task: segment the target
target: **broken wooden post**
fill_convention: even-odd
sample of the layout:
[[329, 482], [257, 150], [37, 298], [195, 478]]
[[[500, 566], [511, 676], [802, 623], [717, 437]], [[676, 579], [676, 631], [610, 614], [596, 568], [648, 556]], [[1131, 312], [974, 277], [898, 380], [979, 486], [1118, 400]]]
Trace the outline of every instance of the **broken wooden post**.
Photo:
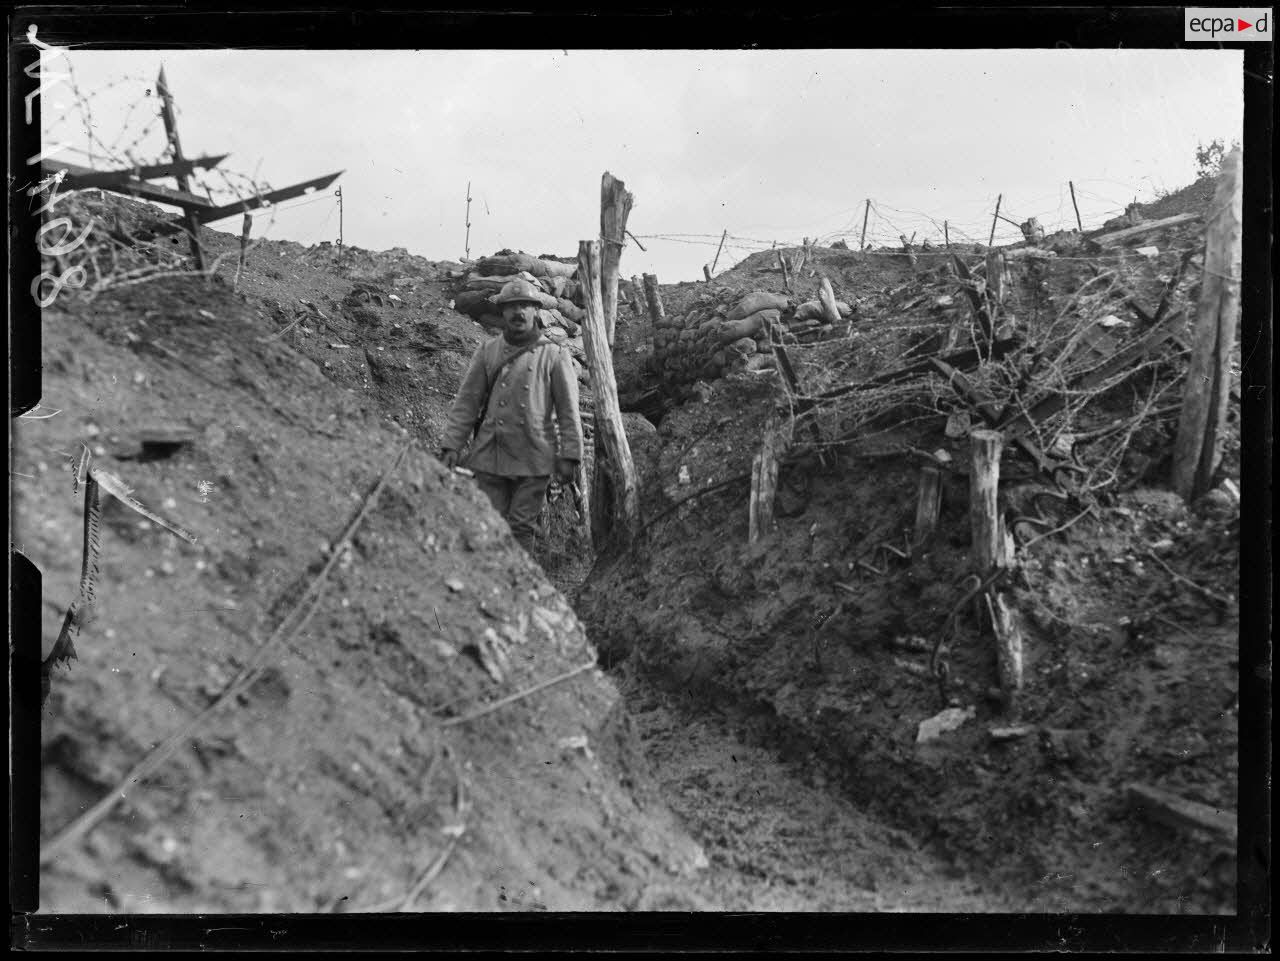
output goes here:
[[647, 300], [649, 313], [655, 332], [660, 328], [665, 321], [665, 311], [655, 274], [644, 274], [643, 278], [645, 299]]
[[617, 310], [619, 266], [628, 216], [633, 203], [633, 195], [625, 189], [625, 184], [606, 171], [602, 176], [601, 191], [601, 272], [603, 314], [608, 346], [613, 347]]
[[1194, 212], [1188, 212], [1161, 219], [1123, 228], [1109, 233], [1097, 235], [1091, 238], [1093, 242], [1103, 247], [1111, 247], [1147, 234], [1160, 230], [1202, 219], [1202, 214]]
[[944, 219], [944, 245], [946, 249], [949, 249], [949, 222]]
[[825, 319], [830, 323], [834, 324], [839, 322], [841, 318], [836, 302], [832, 286], [828, 278], [824, 276], [821, 281], [819, 292], [819, 299]]
[[915, 519], [913, 543], [917, 546], [924, 544], [932, 537], [939, 521], [941, 506], [941, 470], [933, 466], [926, 466], [921, 469], [918, 486], [916, 515]]
[[1002, 251], [994, 250], [988, 250], [986, 257], [986, 288], [990, 305], [994, 308], [1003, 305], [1006, 294], [1005, 279], [1006, 269], [1005, 256]]
[[865, 240], [871, 200], [867, 198], [864, 213], [864, 221], [862, 228], [859, 249], [864, 250], [865, 248]]
[[[171, 92], [168, 87], [163, 65], [158, 75], [156, 91], [161, 100], [161, 115], [173, 160], [178, 164], [183, 164], [184, 158], [176, 125], [176, 120]], [[197, 271], [205, 271], [202, 247], [199, 240], [200, 220], [192, 210], [184, 208], [184, 223], [190, 238], [190, 247]], [[175, 174], [175, 178], [178, 188], [185, 193], [190, 193], [190, 178], [184, 170]]]
[[648, 309], [644, 289], [639, 276], [633, 275], [630, 282], [631, 286], [631, 297], [634, 310], [639, 315], [644, 315], [648, 313]]
[[[594, 401], [594, 420], [596, 443], [596, 471], [607, 470], [613, 493], [612, 531], [623, 546], [629, 546], [639, 530], [639, 495], [635, 469], [621, 416], [608, 333], [605, 325], [601, 280], [601, 249], [599, 241], [584, 241], [579, 246], [578, 278], [583, 286], [585, 313], [582, 324], [584, 346], [589, 368]], [[611, 531], [593, 522], [592, 538], [597, 551], [603, 548]]]
[[904, 253], [906, 254], [909, 264], [914, 267], [917, 263], [917, 257], [913, 250], [911, 243], [904, 234], [900, 234], [900, 239], [902, 243]]
[[999, 475], [1003, 438], [1000, 432], [986, 429], [971, 430], [970, 512], [973, 552], [972, 573], [984, 579], [996, 569], [1006, 566], [1003, 533], [998, 502]]
[[988, 248], [994, 243], [994, 234], [999, 217], [999, 212], [1002, 199], [1002, 192], [998, 197], [988, 244]]
[[782, 275], [784, 285], [788, 291], [792, 291], [792, 285], [787, 261], [782, 251], [778, 250], [776, 253], [777, 259]]
[[1082, 222], [1076, 199], [1073, 182], [1069, 181], [1070, 193], [1077, 221], [1078, 230], [1083, 234], [1083, 229]]
[[1017, 695], [1023, 687], [1023, 643], [1017, 610], [1009, 605], [1001, 593], [990, 590], [985, 597], [985, 601], [996, 640], [997, 668], [1000, 689], [1007, 709], [1015, 708]]
[[1226, 158], [1212, 208], [1212, 218], [1207, 226], [1203, 276], [1193, 337], [1193, 349], [1183, 397], [1183, 406], [1174, 450], [1173, 489], [1186, 500], [1193, 500], [1208, 490], [1220, 458], [1230, 387], [1230, 364], [1240, 307], [1240, 281], [1242, 265], [1242, 198], [1241, 151], [1237, 146]]
[[765, 429], [761, 447], [753, 459], [749, 508], [749, 522], [748, 543], [754, 543], [772, 529], [780, 453], [789, 437], [784, 437], [784, 430], [777, 415], [771, 415]]
[[704, 264], [703, 266], [704, 278], [708, 282], [712, 281], [712, 277], [709, 266]]
[[245, 266], [248, 247], [252, 223], [252, 215], [246, 212], [243, 216], [242, 231], [240, 241], [240, 250], [236, 273], [233, 282], [233, 289], [237, 288], [240, 276]]
[[727, 237], [727, 228], [723, 231], [721, 239], [711, 266], [711, 271], [713, 273], [718, 262], [718, 258], [723, 247], [724, 242]]

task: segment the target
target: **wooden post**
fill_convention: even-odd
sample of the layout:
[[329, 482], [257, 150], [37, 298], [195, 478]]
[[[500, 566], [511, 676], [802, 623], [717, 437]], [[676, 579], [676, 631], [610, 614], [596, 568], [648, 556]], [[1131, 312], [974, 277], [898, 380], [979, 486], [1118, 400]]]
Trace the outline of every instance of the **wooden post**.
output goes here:
[[1078, 228], [1081, 233], [1083, 233], [1083, 229], [1082, 222], [1076, 199], [1073, 182], [1069, 181], [1070, 193], [1077, 221]]
[[[184, 158], [177, 129], [172, 96], [167, 83], [164, 69], [162, 65], [157, 80], [157, 93], [161, 100], [161, 115], [167, 138], [174, 161], [181, 164]], [[199, 239], [200, 221], [194, 210], [184, 207], [184, 223], [190, 238], [190, 246], [196, 269], [203, 272], [205, 268], [202, 249]], [[190, 193], [190, 178], [184, 171], [175, 175], [178, 189]]]
[[869, 215], [871, 201], [867, 198], [864, 213], [864, 221], [862, 228], [860, 242], [860, 250], [865, 249], [865, 239]]
[[972, 537], [973, 573], [984, 579], [997, 568], [1006, 566], [1005, 545], [998, 503], [1000, 461], [1003, 439], [998, 431], [980, 429], [971, 431], [970, 514]]
[[633, 201], [633, 195], [625, 189], [625, 184], [606, 171], [602, 176], [601, 191], [601, 266], [603, 315], [608, 346], [613, 346], [617, 310], [619, 266], [627, 220]]
[[340, 187], [335, 190], [335, 195], [337, 199], [339, 218], [339, 231], [337, 243], [337, 258], [340, 263], [342, 259], [344, 242], [343, 233], [343, 199], [342, 188]]
[[723, 247], [724, 242], [727, 237], [727, 228], [723, 231], [717, 251], [711, 266], [711, 272], [713, 273], [718, 262], [718, 258]]
[[949, 249], [949, 225], [948, 221], [944, 220], [944, 244], [946, 249]]
[[[580, 241], [578, 275], [583, 286], [585, 313], [582, 323], [584, 346], [590, 372], [594, 401], [594, 424], [597, 454], [596, 471], [607, 470], [613, 493], [612, 532], [623, 546], [629, 546], [639, 530], [639, 492], [635, 469], [620, 412], [608, 333], [605, 326], [601, 279], [601, 255], [599, 241]], [[597, 550], [602, 550], [611, 532], [593, 524], [593, 542]]]
[[926, 466], [921, 469], [918, 486], [917, 507], [914, 528], [914, 544], [918, 546], [924, 544], [933, 536], [939, 520], [942, 502], [941, 495], [941, 472], [938, 467]]
[[782, 274], [784, 285], [788, 291], [792, 291], [792, 284], [786, 258], [781, 250], [776, 251], [777, 258]]
[[469, 232], [471, 224], [470, 219], [470, 207], [472, 202], [471, 189], [471, 182], [469, 181], [467, 185], [465, 223], [464, 254], [464, 259], [469, 260]]
[[988, 247], [992, 245], [994, 241], [994, 233], [999, 217], [999, 211], [1002, 199], [1002, 193], [998, 195], [996, 207], [989, 239]]
[[1207, 491], [1219, 461], [1230, 388], [1230, 358], [1234, 344], [1240, 306], [1240, 280], [1242, 265], [1242, 162], [1240, 149], [1235, 147], [1225, 160], [1207, 228], [1202, 282], [1193, 337], [1192, 355], [1183, 397], [1183, 406], [1174, 450], [1173, 489], [1186, 500], [1193, 500]]
[[821, 281], [819, 292], [819, 298], [826, 320], [834, 324], [839, 322], [841, 318], [836, 303], [831, 283], [828, 278], [824, 276]]
[[991, 591], [984, 596], [997, 644], [997, 668], [1000, 688], [1003, 695], [1006, 710], [1016, 709], [1016, 699], [1023, 686], [1023, 642], [1017, 610], [1009, 605], [1004, 596], [998, 592]]
[[986, 288], [990, 304], [993, 308], [1003, 305], [1006, 293], [1004, 281], [1005, 277], [1005, 257], [1003, 251], [993, 250], [988, 250], [986, 257]]
[[708, 283], [712, 280], [712, 276], [708, 265], [703, 265], [704, 278]]
[[238, 288], [238, 281], [246, 263], [246, 259], [252, 223], [252, 215], [246, 212], [243, 216], [242, 231], [240, 241], [240, 252], [235, 277], [233, 281], [233, 289]]
[[753, 544], [772, 529], [773, 515], [780, 456], [790, 441], [790, 422], [783, 426], [776, 415], [771, 415], [765, 429], [761, 447], [753, 459], [750, 497], [749, 502], [749, 523], [748, 542]]
[[911, 243], [905, 235], [900, 234], [900, 239], [903, 246], [903, 250], [907, 257], [909, 264], [914, 267], [917, 263], [917, 258], [912, 248]]
[[655, 274], [644, 274], [643, 278], [645, 297], [648, 303], [650, 317], [655, 333], [665, 321], [665, 311]]
[[648, 313], [648, 306], [646, 300], [645, 292], [640, 277], [633, 275], [631, 279], [631, 288], [633, 305], [637, 314], [642, 315]]
[[[997, 431], [979, 429], [971, 432], [970, 510], [973, 547], [973, 574], [985, 579], [997, 569], [1007, 566], [1011, 557], [998, 503], [999, 471], [1003, 436]], [[1007, 710], [1015, 708], [1015, 698], [1022, 685], [1022, 640], [1017, 614], [997, 591], [987, 589], [984, 599], [997, 645], [997, 661], [1000, 684]]]

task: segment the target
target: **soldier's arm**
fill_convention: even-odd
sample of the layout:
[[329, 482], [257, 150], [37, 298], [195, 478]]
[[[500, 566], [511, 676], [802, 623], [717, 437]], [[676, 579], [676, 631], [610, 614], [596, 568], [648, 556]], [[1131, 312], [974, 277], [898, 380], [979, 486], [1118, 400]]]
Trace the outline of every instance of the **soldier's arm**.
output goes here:
[[577, 377], [573, 367], [572, 356], [567, 349], [559, 347], [557, 360], [552, 369], [551, 380], [552, 401], [559, 433], [559, 458], [582, 461], [582, 434]]
[[441, 447], [447, 450], [461, 450], [470, 441], [473, 427], [480, 412], [479, 407], [484, 395], [487, 384], [487, 374], [483, 360], [484, 344], [474, 352], [449, 413]]

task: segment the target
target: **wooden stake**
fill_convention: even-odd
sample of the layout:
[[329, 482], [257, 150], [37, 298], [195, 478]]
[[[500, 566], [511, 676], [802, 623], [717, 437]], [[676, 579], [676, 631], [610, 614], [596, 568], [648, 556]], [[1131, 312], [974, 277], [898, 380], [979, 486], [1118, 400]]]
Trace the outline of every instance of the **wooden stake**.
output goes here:
[[637, 315], [642, 315], [647, 314], [648, 309], [642, 284], [638, 276], [633, 275], [630, 281], [630, 288], [632, 305]]
[[718, 258], [723, 247], [724, 242], [727, 237], [727, 228], [723, 231], [717, 251], [711, 266], [711, 272], [713, 273], [718, 262]]
[[665, 321], [665, 311], [655, 274], [644, 274], [643, 278], [645, 297], [647, 301], [651, 320], [655, 333]]
[[1005, 545], [998, 501], [1000, 459], [1003, 442], [1002, 436], [998, 431], [980, 429], [971, 431], [970, 512], [972, 537], [973, 573], [984, 579], [998, 568], [1006, 566]]
[[997, 665], [1000, 688], [1004, 696], [1006, 709], [1013, 709], [1016, 705], [1016, 696], [1023, 686], [1023, 641], [1016, 609], [1010, 606], [1003, 595], [994, 591], [984, 596], [997, 644]]
[[242, 231], [240, 242], [240, 252], [235, 277], [233, 281], [233, 289], [238, 288], [238, 281], [245, 266], [248, 247], [252, 223], [252, 216], [248, 213], [243, 214]]
[[754, 543], [771, 530], [773, 523], [774, 505], [780, 458], [790, 440], [790, 422], [783, 426], [776, 415], [772, 415], [767, 423], [761, 447], [753, 459], [749, 505], [749, 543]]
[[998, 195], [996, 207], [989, 239], [988, 247], [992, 245], [994, 241], [994, 233], [999, 217], [999, 211], [1002, 199], [1002, 193]]
[[1069, 181], [1070, 193], [1077, 221], [1078, 229], [1083, 234], [1083, 229], [1082, 222], [1076, 199], [1073, 182]]
[[821, 281], [819, 292], [819, 298], [826, 320], [831, 323], [838, 323], [841, 319], [836, 303], [831, 283], [828, 278], [824, 276]]
[[949, 249], [949, 226], [948, 221], [944, 220], [944, 244], [946, 249]]
[[624, 182], [615, 178], [607, 171], [602, 175], [601, 192], [602, 307], [608, 346], [613, 346], [617, 311], [619, 267], [627, 219], [633, 203], [633, 195], [625, 189]]
[[864, 213], [864, 221], [862, 228], [860, 242], [860, 250], [865, 249], [865, 239], [869, 215], [871, 201], [867, 198]]
[[[168, 87], [164, 69], [162, 65], [157, 80], [157, 93], [161, 99], [161, 116], [174, 162], [181, 164], [185, 160], [176, 125], [176, 119], [171, 92]], [[199, 239], [200, 221], [196, 213], [190, 209], [184, 209], [184, 223], [190, 238], [190, 246], [196, 269], [203, 272], [205, 268], [202, 248]], [[179, 190], [190, 193], [190, 179], [186, 172], [180, 172], [174, 176]]]
[[1004, 301], [1006, 292], [1004, 283], [1005, 277], [1005, 257], [1003, 251], [993, 250], [988, 250], [986, 257], [986, 288], [990, 304], [994, 307], [1002, 305]]
[[605, 458], [603, 463], [597, 457], [596, 472], [607, 469], [613, 492], [613, 509], [611, 531], [593, 523], [593, 541], [597, 551], [603, 550], [612, 533], [614, 542], [626, 547], [631, 544], [639, 529], [639, 499], [636, 473], [620, 412], [609, 338], [605, 323], [601, 281], [601, 255], [599, 241], [580, 241], [578, 275], [583, 286], [585, 313], [582, 324], [584, 345], [591, 377], [591, 386], [594, 394], [595, 436], [601, 440]]
[[909, 264], [914, 267], [917, 263], [917, 258], [912, 248], [911, 241], [904, 235], [900, 234], [900, 239], [903, 246], [903, 250], [907, 257]]
[[787, 261], [785, 256], [781, 250], [777, 250], [776, 254], [782, 275], [784, 285], [788, 291], [792, 291], [792, 284]]
[[920, 546], [932, 538], [939, 520], [942, 502], [941, 497], [941, 472], [938, 467], [926, 466], [921, 469], [918, 486], [917, 507], [914, 529], [914, 545]]
[[708, 283], [712, 280], [712, 276], [710, 271], [709, 266], [704, 264], [703, 269], [705, 279]]
[[1220, 458], [1230, 387], [1230, 361], [1240, 309], [1240, 280], [1242, 265], [1242, 164], [1240, 148], [1233, 149], [1224, 162], [1207, 229], [1203, 276], [1193, 337], [1192, 355], [1183, 398], [1183, 408], [1174, 450], [1173, 489], [1186, 500], [1192, 500], [1207, 492]]
[[471, 224], [470, 219], [470, 207], [472, 202], [471, 189], [471, 182], [469, 181], [467, 185], [465, 225], [464, 252], [464, 259], [469, 260], [469, 232]]

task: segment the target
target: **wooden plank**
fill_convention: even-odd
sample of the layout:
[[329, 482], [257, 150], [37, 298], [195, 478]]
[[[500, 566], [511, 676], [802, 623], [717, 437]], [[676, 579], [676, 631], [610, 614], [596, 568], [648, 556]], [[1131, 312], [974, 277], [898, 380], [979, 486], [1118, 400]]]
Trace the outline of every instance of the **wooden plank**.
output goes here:
[[583, 288], [585, 315], [582, 322], [583, 338], [590, 374], [594, 402], [596, 437], [601, 440], [606, 459], [604, 464], [596, 462], [596, 474], [600, 475], [602, 469], [607, 470], [613, 494], [613, 531], [592, 530], [597, 551], [603, 549], [612, 534], [614, 541], [624, 547], [630, 545], [639, 531], [639, 491], [636, 472], [621, 416], [610, 346], [605, 323], [601, 283], [601, 257], [599, 241], [580, 241], [578, 276]]
[[1188, 800], [1167, 791], [1140, 783], [1129, 783], [1126, 787], [1126, 793], [1131, 803], [1145, 814], [1160, 822], [1176, 828], [1206, 831], [1234, 846], [1237, 842], [1238, 830], [1237, 818], [1234, 814], [1201, 803]]
[[1104, 247], [1115, 246], [1127, 241], [1155, 231], [1202, 219], [1202, 215], [1197, 213], [1184, 213], [1167, 218], [1091, 237], [1091, 241]]
[[[176, 124], [176, 118], [171, 93], [168, 88], [164, 69], [161, 65], [157, 83], [157, 93], [161, 100], [161, 114], [173, 160], [180, 165], [185, 161]], [[199, 240], [200, 222], [192, 209], [184, 209], [185, 226], [190, 238], [190, 247], [196, 269], [201, 271], [205, 270], [202, 247]], [[179, 172], [174, 175], [178, 189], [190, 193], [191, 187], [188, 172]]]
[[[143, 182], [129, 182], [116, 186], [102, 187], [114, 192], [125, 193], [144, 199], [192, 210], [210, 210], [215, 209], [206, 198], [202, 198], [190, 193]], [[66, 161], [54, 159], [42, 160], [42, 173], [47, 176], [54, 175], [60, 171], [66, 171], [68, 180], [97, 173], [93, 169]]]
[[94, 188], [112, 189], [136, 181], [189, 173], [196, 169], [209, 169], [215, 167], [230, 154], [226, 154], [131, 168], [105, 171], [89, 170], [82, 174], [74, 175], [68, 174], [62, 183], [65, 189], [74, 190]]
[[986, 423], [993, 426], [999, 422], [1002, 413], [993, 398], [970, 383], [965, 375], [938, 358], [930, 358], [930, 362], [934, 369], [946, 379], [949, 385], [969, 403], [982, 417]]
[[210, 223], [240, 213], [248, 212], [264, 205], [277, 203], [303, 195], [309, 192], [322, 190], [331, 184], [346, 171], [338, 172], [294, 185], [220, 206], [205, 205], [204, 209], [196, 211], [200, 223]]
[[774, 506], [780, 458], [789, 440], [789, 422], [785, 427], [776, 415], [771, 415], [765, 429], [761, 447], [753, 459], [749, 511], [748, 543], [754, 543], [771, 530], [774, 516]]

